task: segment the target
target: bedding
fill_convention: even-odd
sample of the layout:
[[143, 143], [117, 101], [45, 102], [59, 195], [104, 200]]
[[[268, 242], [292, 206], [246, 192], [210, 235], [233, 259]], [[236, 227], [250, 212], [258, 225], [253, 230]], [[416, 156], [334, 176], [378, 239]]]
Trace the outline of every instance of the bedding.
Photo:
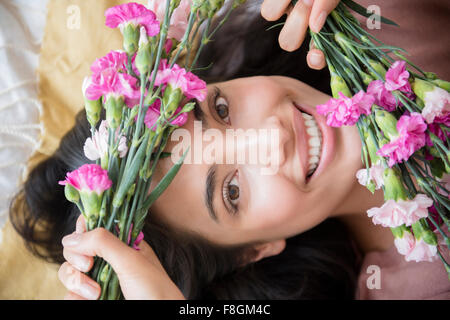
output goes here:
[[7, 210], [11, 198], [19, 188], [28, 171], [57, 148], [60, 138], [73, 126], [75, 114], [82, 109], [81, 83], [83, 79], [89, 72], [90, 62], [113, 49], [121, 47], [121, 37], [119, 31], [107, 28], [104, 24], [103, 13], [109, 7], [126, 2], [117, 0], [98, 0], [94, 1], [78, 0], [5, 0], [0, 3], [0, 63], [2, 67], [0, 74], [0, 187], [2, 191], [1, 199], [0, 228], [3, 234], [0, 246], [0, 299], [62, 299], [66, 291], [57, 278], [58, 265], [47, 263], [31, 255], [26, 249], [23, 242], [7, 220]]

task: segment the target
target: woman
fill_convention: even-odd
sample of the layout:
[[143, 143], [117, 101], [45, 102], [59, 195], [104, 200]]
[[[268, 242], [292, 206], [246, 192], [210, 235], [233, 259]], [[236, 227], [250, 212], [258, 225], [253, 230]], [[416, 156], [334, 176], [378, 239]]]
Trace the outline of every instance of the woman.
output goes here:
[[[392, 248], [393, 238], [389, 230], [372, 225], [365, 215], [366, 209], [383, 204], [383, 194], [377, 191], [374, 196], [356, 182], [355, 173], [361, 167], [359, 135], [354, 127], [334, 129], [325, 126], [323, 118], [314, 111], [314, 106], [326, 101], [329, 96], [296, 79], [298, 78], [327, 93], [328, 80], [325, 72], [314, 73], [298, 67], [298, 61], [305, 58], [305, 47], [293, 54], [284, 53], [272, 46], [278, 32], [264, 32], [266, 25], [252, 23], [244, 34], [230, 33], [235, 38], [243, 37], [244, 52], [251, 36], [252, 61], [244, 60], [221, 79], [217, 79], [221, 64], [202, 77], [212, 80], [207, 89], [212, 98], [198, 105], [183, 128], [193, 133], [195, 120], [202, 121], [203, 125], [223, 132], [227, 129], [278, 129], [281, 139], [277, 146], [280, 156], [279, 171], [274, 175], [260, 175], [260, 166], [241, 164], [211, 166], [205, 163], [184, 165], [170, 186], [152, 207], [145, 229], [145, 239], [138, 252], [126, 246], [103, 229], [83, 233], [83, 220], [73, 206], [64, 199], [63, 190], [53, 188], [64, 174], [87, 162], [81, 149], [89, 133], [87, 122], [81, 113], [74, 128], [63, 140], [56, 154], [35, 168], [30, 175], [24, 189], [25, 202], [17, 201], [11, 217], [17, 229], [37, 252], [46, 258], [62, 261], [60, 239], [72, 231], [76, 220], [76, 232], [63, 239], [65, 263], [60, 267], [60, 278], [69, 290], [68, 298], [99, 298], [100, 287], [82, 273], [91, 269], [94, 255], [99, 255], [110, 263], [118, 275], [125, 298], [285, 298], [309, 299], [318, 298], [354, 298], [356, 286], [355, 281], [359, 266], [358, 253]], [[162, 177], [172, 164], [169, 158], [162, 160], [154, 177]], [[219, 42], [204, 53], [211, 57], [221, 47]], [[216, 37], [226, 44], [226, 29]], [[26, 211], [20, 216], [21, 203]], [[267, 65], [268, 56], [275, 62]], [[175, 142], [166, 148], [172, 151]]]

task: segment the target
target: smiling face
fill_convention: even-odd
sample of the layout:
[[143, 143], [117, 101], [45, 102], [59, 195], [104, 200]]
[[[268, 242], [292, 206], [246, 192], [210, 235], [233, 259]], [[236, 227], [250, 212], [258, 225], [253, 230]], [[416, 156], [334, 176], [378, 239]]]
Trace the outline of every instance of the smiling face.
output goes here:
[[[223, 245], [234, 245], [283, 239], [296, 235], [314, 227], [330, 216], [338, 214], [356, 181], [355, 172], [362, 167], [360, 155], [361, 146], [356, 127], [333, 128], [326, 126], [324, 117], [315, 113], [315, 106], [326, 102], [330, 97], [295, 79], [279, 76], [242, 78], [208, 85], [208, 98], [197, 105], [196, 110], [190, 112], [188, 120], [183, 127], [190, 135], [192, 140], [188, 141], [192, 157], [206, 151], [212, 140], [193, 141], [198, 138], [197, 120], [201, 121], [203, 129], [220, 134], [224, 139], [223, 148], [216, 148], [214, 154], [215, 162], [203, 161], [183, 165], [173, 181], [151, 208], [151, 214], [178, 228], [195, 232], [215, 243]], [[262, 168], [268, 168], [269, 164], [223, 161], [224, 157], [247, 151], [256, 144], [259, 149], [264, 147], [276, 154], [277, 170], [269, 174], [263, 172]], [[236, 143], [234, 148], [228, 147], [226, 131], [232, 129], [277, 132], [278, 138], [275, 144], [269, 139], [248, 139], [243, 143]], [[160, 180], [173, 164], [171, 157], [160, 160], [151, 188]], [[174, 152], [180, 141], [169, 141], [166, 150]]]

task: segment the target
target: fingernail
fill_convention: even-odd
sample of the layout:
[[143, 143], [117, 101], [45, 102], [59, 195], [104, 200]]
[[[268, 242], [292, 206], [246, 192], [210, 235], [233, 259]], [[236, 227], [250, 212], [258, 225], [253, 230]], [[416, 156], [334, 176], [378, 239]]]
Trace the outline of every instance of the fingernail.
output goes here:
[[83, 256], [78, 255], [74, 255], [72, 258], [72, 262], [74, 266], [78, 268], [79, 270], [84, 272], [88, 270], [90, 262], [89, 259]]
[[313, 0], [303, 0], [303, 3], [307, 6], [312, 6]]
[[63, 238], [62, 241], [63, 246], [74, 246], [78, 244], [80, 242], [81, 238], [81, 234], [73, 233]]
[[314, 32], [319, 32], [321, 28], [322, 28], [324, 24], [326, 19], [327, 13], [326, 11], [322, 11], [319, 15], [315, 20], [312, 27]]
[[88, 282], [89, 283], [83, 283], [80, 287], [80, 292], [82, 296], [88, 299], [92, 300], [96, 300], [98, 296], [98, 288], [92, 284]]
[[309, 56], [309, 62], [314, 66], [319, 66], [321, 64], [322, 58], [320, 54], [315, 53], [311, 53]]

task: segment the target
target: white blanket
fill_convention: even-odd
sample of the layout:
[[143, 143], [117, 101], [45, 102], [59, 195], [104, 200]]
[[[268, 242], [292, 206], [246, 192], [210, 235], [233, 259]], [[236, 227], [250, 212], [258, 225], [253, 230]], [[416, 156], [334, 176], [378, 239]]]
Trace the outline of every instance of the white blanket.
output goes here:
[[36, 71], [38, 65], [40, 48], [44, 31], [47, 0], [1, 0], [0, 5], [0, 243], [2, 239], [1, 230], [8, 217], [8, 209], [11, 198], [19, 190], [21, 179], [25, 174], [26, 162], [32, 154], [39, 146], [42, 127], [39, 121], [41, 110], [41, 105], [37, 98], [38, 90], [38, 81]]

